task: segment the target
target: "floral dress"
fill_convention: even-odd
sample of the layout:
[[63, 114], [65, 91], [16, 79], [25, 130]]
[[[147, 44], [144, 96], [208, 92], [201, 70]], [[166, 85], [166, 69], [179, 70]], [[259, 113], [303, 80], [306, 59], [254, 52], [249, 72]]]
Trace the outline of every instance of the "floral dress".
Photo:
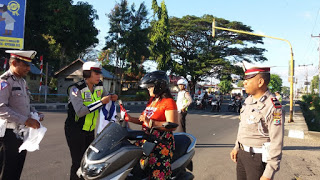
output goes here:
[[[171, 168], [171, 164], [173, 155], [173, 151], [175, 148], [174, 137], [172, 131], [163, 131], [155, 129], [150, 133], [150, 128], [143, 128], [147, 134], [149, 134], [159, 140], [156, 146], [149, 156], [148, 161], [148, 165], [146, 169], [149, 174], [149, 179], [154, 180], [162, 180], [169, 179], [172, 173]], [[146, 109], [143, 113], [149, 118], [153, 120], [165, 121], [165, 116], [164, 114], [165, 110], [177, 110], [176, 104], [174, 100], [170, 98], [164, 98], [157, 103], [152, 105], [152, 98], [149, 102]], [[139, 145], [141, 145], [144, 143], [140, 140]], [[143, 158], [139, 163], [144, 163]]]

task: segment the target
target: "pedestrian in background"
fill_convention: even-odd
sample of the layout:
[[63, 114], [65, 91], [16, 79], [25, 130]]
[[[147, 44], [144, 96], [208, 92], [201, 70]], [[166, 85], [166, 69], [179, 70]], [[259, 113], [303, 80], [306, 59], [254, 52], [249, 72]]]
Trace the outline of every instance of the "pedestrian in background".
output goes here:
[[101, 76], [101, 64], [97, 62], [85, 62], [83, 65], [83, 76], [84, 80], [78, 82], [72, 85], [68, 89], [69, 98], [68, 109], [68, 116], [65, 122], [65, 132], [66, 138], [69, 148], [72, 160], [72, 164], [70, 172], [70, 180], [78, 179], [82, 179], [77, 176], [76, 172], [80, 166], [81, 160], [85, 151], [94, 139], [94, 134], [96, 126], [97, 119], [99, 118], [99, 111], [102, 106], [110, 101], [116, 101], [118, 97], [117, 95], [111, 95], [103, 88], [103, 84], [100, 80]]
[[188, 82], [186, 79], [179, 79], [177, 83], [178, 86], [180, 91], [178, 92], [177, 101], [176, 100], [178, 112], [178, 117], [181, 128], [178, 127], [179, 131], [187, 132], [186, 131], [186, 117], [188, 112], [188, 108], [192, 102], [192, 98], [187, 90]]
[[[30, 117], [30, 113], [36, 111], [30, 104], [30, 99], [31, 93], [30, 93], [24, 78], [30, 70], [31, 61], [36, 56], [36, 51], [7, 50], [6, 52], [10, 54], [9, 66], [10, 64], [10, 69], [0, 76], [0, 129], [1, 133], [0, 140], [0, 180], [19, 180], [21, 175], [25, 160], [26, 154], [26, 150], [24, 150], [19, 153], [19, 148], [23, 141], [23, 134], [19, 131], [25, 126], [37, 129], [41, 126], [37, 120]], [[39, 113], [41, 116], [40, 120], [43, 121], [43, 115]]]
[[270, 67], [258, 67], [248, 63], [244, 63], [245, 74], [243, 83], [246, 91], [249, 95], [246, 99], [241, 110], [240, 116], [240, 120], [237, 138], [234, 149], [231, 151], [230, 155], [232, 160], [237, 163], [237, 180], [268, 180], [272, 179], [276, 171], [278, 171], [282, 154], [284, 131], [284, 116], [280, 102], [274, 97], [268, 89], [268, 84], [270, 80]]
[[276, 97], [279, 101], [282, 105], [282, 97], [280, 93], [278, 92], [280, 91], [276, 91], [275, 93]]

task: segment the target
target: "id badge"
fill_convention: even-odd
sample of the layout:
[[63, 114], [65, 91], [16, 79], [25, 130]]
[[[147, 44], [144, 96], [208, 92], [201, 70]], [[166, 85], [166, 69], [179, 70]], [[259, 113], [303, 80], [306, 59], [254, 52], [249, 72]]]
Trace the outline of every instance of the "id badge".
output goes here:
[[86, 92], [84, 93], [85, 97], [85, 101], [91, 101], [91, 95], [93, 95], [89, 92]]

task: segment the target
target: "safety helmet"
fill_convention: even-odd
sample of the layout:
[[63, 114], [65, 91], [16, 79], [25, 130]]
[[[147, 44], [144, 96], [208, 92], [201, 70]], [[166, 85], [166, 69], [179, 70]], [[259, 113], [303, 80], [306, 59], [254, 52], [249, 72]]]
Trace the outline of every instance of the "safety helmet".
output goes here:
[[154, 86], [154, 92], [153, 92], [156, 96], [156, 97], [160, 96], [163, 92], [169, 88], [169, 79], [165, 72], [163, 71], [154, 71], [150, 73], [148, 73], [140, 80], [139, 85], [142, 88], [147, 88], [153, 86]]
[[187, 80], [182, 78], [183, 79], [178, 80], [177, 85], [185, 85], [185, 87], [186, 89], [188, 85], [188, 81]]
[[89, 62], [85, 62], [83, 65], [83, 68], [82, 66], [83, 71], [88, 70], [88, 71], [92, 70], [98, 73], [102, 73], [101, 71], [102, 67], [101, 63], [92, 61], [87, 61]]

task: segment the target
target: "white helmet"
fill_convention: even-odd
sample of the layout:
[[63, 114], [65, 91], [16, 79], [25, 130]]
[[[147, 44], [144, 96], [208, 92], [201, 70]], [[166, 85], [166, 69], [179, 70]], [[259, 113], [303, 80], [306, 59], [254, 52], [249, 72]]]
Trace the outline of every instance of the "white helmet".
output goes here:
[[102, 66], [101, 63], [92, 61], [89, 61], [84, 63], [82, 68], [84, 69], [82, 70], [90, 70], [88, 71], [92, 70], [98, 73], [101, 73]]
[[187, 80], [182, 78], [183, 79], [178, 80], [177, 85], [185, 85], [185, 87], [186, 89], [188, 85], [188, 81]]

